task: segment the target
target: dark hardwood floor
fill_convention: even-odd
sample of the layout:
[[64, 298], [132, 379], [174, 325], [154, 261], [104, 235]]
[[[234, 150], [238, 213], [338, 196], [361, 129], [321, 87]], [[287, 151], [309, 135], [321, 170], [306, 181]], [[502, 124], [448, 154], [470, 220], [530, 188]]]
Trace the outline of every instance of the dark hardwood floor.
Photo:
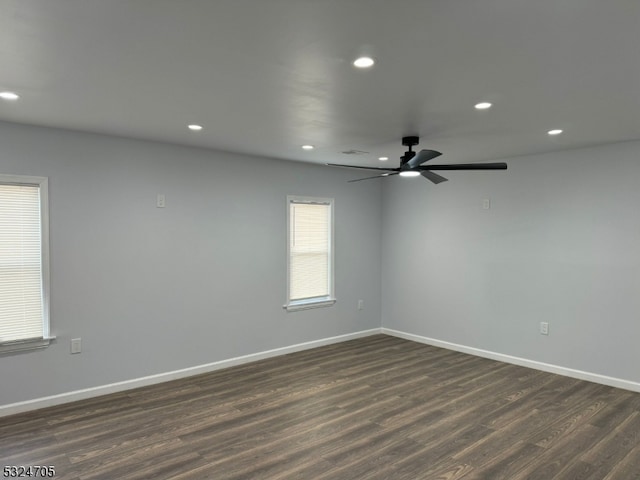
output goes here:
[[261, 361], [180, 380], [0, 419], [0, 465], [54, 465], [57, 479], [298, 479], [303, 480], [342, 479], [418, 480], [423, 479], [499, 480], [540, 479], [627, 480], [640, 479], [640, 394], [479, 358], [383, 335], [374, 336]]

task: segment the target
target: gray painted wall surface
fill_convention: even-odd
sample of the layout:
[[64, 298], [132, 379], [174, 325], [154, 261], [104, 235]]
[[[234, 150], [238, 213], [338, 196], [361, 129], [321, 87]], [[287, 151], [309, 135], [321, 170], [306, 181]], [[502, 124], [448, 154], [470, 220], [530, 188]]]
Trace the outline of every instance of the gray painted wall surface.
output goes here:
[[[634, 142], [508, 159], [508, 172], [446, 172], [450, 182], [435, 186], [421, 179], [390, 178], [383, 188], [383, 300], [383, 327], [467, 346], [637, 382], [640, 382], [640, 350], [637, 346], [640, 329], [640, 143]], [[540, 321], [550, 322], [550, 336], [539, 335]], [[492, 201], [490, 210], [481, 209], [484, 197]]]
[[[0, 405], [153, 375], [314, 340], [380, 327], [380, 280], [381, 188], [379, 182], [346, 183], [354, 174], [346, 170], [120, 138], [0, 123], [0, 173], [49, 176], [51, 263], [51, 302], [52, 332], [58, 340], [47, 349], [0, 356]], [[334, 197], [336, 208], [336, 306], [287, 314], [284, 310], [286, 279], [286, 198], [286, 194]], [[81, 336], [84, 353], [71, 356], [69, 340]], [[166, 209], [156, 208], [156, 194], [166, 195]], [[358, 298], [365, 301], [365, 310], [357, 311]]]
[[[299, 343], [380, 327], [385, 327], [440, 340], [640, 383], [640, 354], [635, 344], [640, 335], [640, 216], [635, 213], [640, 203], [640, 141], [510, 159], [507, 172], [451, 172], [449, 182], [435, 187], [424, 180], [396, 178], [347, 185], [351, 171], [136, 140], [0, 123], [0, 173], [49, 176], [51, 229], [52, 331], [59, 339], [48, 349], [0, 356], [0, 385], [0, 405], [162, 373]], [[287, 194], [335, 197], [336, 201], [336, 281], [338, 302], [334, 307], [290, 313], [281, 309], [285, 298], [285, 199]], [[69, 339], [83, 338], [83, 354], [69, 355]], [[550, 336], [538, 334], [539, 321], [550, 322]], [[156, 194], [166, 194], [166, 209], [155, 208]], [[491, 210], [482, 210], [483, 198], [491, 199]], [[356, 309], [358, 298], [366, 301], [363, 312]]]

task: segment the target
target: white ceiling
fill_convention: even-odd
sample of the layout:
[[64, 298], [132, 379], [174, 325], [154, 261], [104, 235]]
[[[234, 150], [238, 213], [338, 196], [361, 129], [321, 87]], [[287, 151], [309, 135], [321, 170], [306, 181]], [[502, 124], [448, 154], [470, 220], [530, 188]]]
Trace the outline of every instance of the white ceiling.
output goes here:
[[[421, 135], [420, 147], [443, 151], [440, 163], [483, 160], [640, 138], [640, 0], [127, 0], [0, 0], [0, 90], [13, 90], [22, 96], [17, 102], [0, 101], [0, 120], [127, 136], [295, 160], [382, 166], [376, 158], [386, 154], [395, 165], [403, 151], [401, 136]], [[362, 53], [373, 56], [378, 63], [367, 71], [355, 69], [351, 62]], [[482, 101], [494, 102], [490, 111], [476, 111], [473, 104]], [[370, 152], [357, 157], [339, 153], [349, 148]], [[205, 126], [201, 133], [187, 130], [189, 122]], [[555, 127], [565, 132], [554, 138], [545, 133]], [[311, 152], [302, 151], [300, 145], [310, 143], [317, 147]]]

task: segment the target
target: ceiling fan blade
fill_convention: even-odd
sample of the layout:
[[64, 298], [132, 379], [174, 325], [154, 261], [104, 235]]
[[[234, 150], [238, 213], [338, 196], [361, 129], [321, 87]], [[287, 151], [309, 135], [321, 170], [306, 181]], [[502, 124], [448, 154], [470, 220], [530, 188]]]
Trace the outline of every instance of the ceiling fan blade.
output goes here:
[[384, 174], [375, 176], [362, 178], [348, 181], [348, 183], [358, 182], [360, 181], [378, 178], [381, 178], [390, 176], [394, 175], [398, 175], [398, 173], [388, 173]]
[[448, 179], [441, 176], [430, 171], [423, 171], [422, 170], [421, 175], [432, 182], [432, 183], [437, 184], [447, 181], [448, 181]]
[[408, 168], [414, 168], [418, 166], [427, 161], [442, 155], [442, 153], [434, 150], [428, 150], [424, 149], [419, 152], [412, 158], [406, 164]]
[[503, 162], [499, 162], [497, 163], [486, 163], [468, 164], [464, 164], [432, 165], [427, 167], [423, 166], [417, 167], [414, 169], [420, 171], [443, 170], [507, 170], [507, 164]]
[[325, 165], [331, 166], [344, 167], [349, 168], [364, 169], [368, 170], [385, 171], [387, 172], [392, 171], [400, 171], [400, 169], [398, 168], [384, 168], [374, 167], [358, 166], [348, 165], [338, 164], [328, 163]]

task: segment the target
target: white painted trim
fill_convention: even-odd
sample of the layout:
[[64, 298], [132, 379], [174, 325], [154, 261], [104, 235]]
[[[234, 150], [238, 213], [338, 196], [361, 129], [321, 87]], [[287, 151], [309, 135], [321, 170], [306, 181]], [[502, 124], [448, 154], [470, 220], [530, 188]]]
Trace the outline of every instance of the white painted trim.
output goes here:
[[19, 340], [0, 344], [0, 355], [7, 353], [12, 353], [21, 351], [25, 351], [44, 348], [48, 347], [52, 341], [56, 339], [54, 335], [53, 337], [46, 337], [31, 339]]
[[287, 305], [283, 305], [283, 308], [287, 310], [287, 312], [292, 312], [316, 308], [320, 308], [332, 306], [336, 303], [337, 299], [333, 298], [326, 298], [323, 300], [316, 301], [298, 302], [292, 302]]
[[351, 340], [381, 333], [381, 328], [375, 328], [358, 332], [316, 340], [256, 353], [184, 369], [124, 381], [60, 394], [11, 404], [0, 406], [0, 417], [6, 416], [85, 399], [132, 389], [156, 384], [231, 367], [264, 359]]
[[471, 347], [399, 331], [382, 327], [381, 333], [421, 343], [456, 351], [503, 362], [561, 375], [569, 377], [592, 382], [636, 392], [640, 392], [640, 383], [622, 379], [545, 363], [527, 359]]
[[381, 333], [421, 343], [530, 368], [637, 392], [640, 392], [640, 383], [549, 364], [452, 343], [386, 328], [377, 328], [368, 330], [302, 343], [188, 368], [76, 391], [0, 406], [0, 417], [6, 416], [71, 402], [183, 378], [277, 356], [342, 342]]

